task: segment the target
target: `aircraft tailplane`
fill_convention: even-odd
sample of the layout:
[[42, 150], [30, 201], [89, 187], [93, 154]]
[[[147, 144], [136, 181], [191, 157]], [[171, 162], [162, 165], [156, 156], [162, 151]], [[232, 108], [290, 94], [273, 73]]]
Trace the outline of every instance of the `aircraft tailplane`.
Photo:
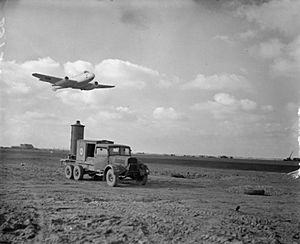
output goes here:
[[60, 90], [58, 89], [63, 89], [65, 87], [53, 87], [52, 90], [55, 91]]

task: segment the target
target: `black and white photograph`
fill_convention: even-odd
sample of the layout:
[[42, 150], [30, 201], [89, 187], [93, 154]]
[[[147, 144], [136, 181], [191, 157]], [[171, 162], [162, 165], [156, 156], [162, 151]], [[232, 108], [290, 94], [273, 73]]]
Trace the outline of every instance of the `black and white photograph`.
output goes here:
[[256, 244], [300, 244], [300, 0], [0, 0], [0, 243], [62, 243], [145, 244], [151, 243]]

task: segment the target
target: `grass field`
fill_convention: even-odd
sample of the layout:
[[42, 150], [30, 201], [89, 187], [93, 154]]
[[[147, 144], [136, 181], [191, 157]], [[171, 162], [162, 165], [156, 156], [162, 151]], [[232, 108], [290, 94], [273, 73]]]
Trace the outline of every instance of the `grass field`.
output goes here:
[[[195, 243], [300, 243], [300, 182], [289, 177], [284, 173], [290, 169], [282, 162], [229, 161], [225, 159], [200, 159], [179, 157], [139, 155], [138, 157], [149, 166], [151, 172], [148, 184], [143, 186], [128, 182], [114, 188], [108, 187], [105, 182], [92, 180], [87, 177], [82, 182], [65, 179], [59, 160], [65, 156], [65, 152], [1, 150], [0, 193], [0, 243]], [[264, 190], [264, 195], [249, 195], [244, 193], [250, 190]], [[243, 168], [250, 163], [254, 169]], [[180, 175], [184, 178], [171, 177]], [[278, 168], [272, 168], [274, 164]], [[261, 169], [258, 165], [263, 165]]]

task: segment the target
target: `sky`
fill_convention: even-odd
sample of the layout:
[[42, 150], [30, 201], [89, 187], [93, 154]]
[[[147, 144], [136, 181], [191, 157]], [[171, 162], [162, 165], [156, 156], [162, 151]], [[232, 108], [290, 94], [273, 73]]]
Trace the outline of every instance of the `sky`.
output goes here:
[[[222, 1], [202, 0], [195, 1], [165, 0], [160, 1], [130, 0], [75, 0], [12, 0], [0, 2], [0, 80], [1, 84], [0, 99], [0, 146], [7, 146], [31, 143], [38, 148], [70, 148], [70, 125], [79, 120], [85, 125], [85, 139], [106, 139], [131, 146], [134, 152], [204, 155], [225, 155], [247, 157], [285, 158], [294, 150], [294, 156], [299, 155], [299, 121], [298, 114], [300, 91], [300, 0], [246, 1], [226, 0]], [[60, 77], [73, 76], [87, 69], [95, 74], [95, 80], [104, 84], [114, 84], [116, 88], [85, 91], [67, 89], [53, 92], [50, 84], [39, 81], [30, 74], [36, 72]]]

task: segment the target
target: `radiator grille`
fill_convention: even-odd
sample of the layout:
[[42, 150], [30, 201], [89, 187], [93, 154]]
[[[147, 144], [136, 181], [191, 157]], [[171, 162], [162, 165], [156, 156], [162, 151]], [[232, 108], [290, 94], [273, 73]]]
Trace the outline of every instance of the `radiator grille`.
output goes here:
[[138, 172], [138, 168], [137, 159], [133, 158], [130, 158], [129, 161], [129, 171], [132, 172]]

